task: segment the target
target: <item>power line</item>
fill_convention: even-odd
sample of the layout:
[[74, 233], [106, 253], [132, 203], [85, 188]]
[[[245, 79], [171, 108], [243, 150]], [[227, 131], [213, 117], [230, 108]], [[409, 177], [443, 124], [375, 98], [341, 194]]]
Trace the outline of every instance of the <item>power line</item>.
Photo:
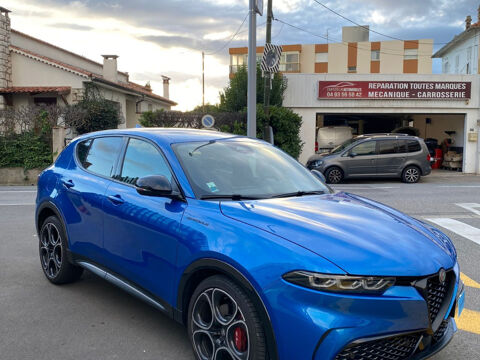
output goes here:
[[[350, 19], [336, 11], [328, 7], [322, 3], [317, 0], [312, 0], [329, 11], [342, 18], [356, 25], [365, 29], [370, 32], [376, 33], [377, 34], [394, 40], [407, 41], [409, 40], [403, 40], [403, 39], [388, 35], [382, 33], [374, 30], [369, 27], [360, 24]], [[433, 45], [444, 45], [449, 43], [447, 42], [443, 42], [445, 43], [433, 43]], [[428, 43], [423, 43], [426, 44], [430, 44]]]
[[233, 40], [240, 32], [240, 31], [244, 24], [247, 18], [249, 13], [247, 12], [242, 22], [235, 33], [232, 36], [224, 45], [215, 51], [209, 53], [205, 53], [205, 55], [213, 55], [221, 51], [233, 41]]
[[[274, 19], [274, 20], [303, 32], [307, 33], [313, 36], [327, 40], [333, 40], [340, 44], [344, 46], [350, 47], [366, 51], [371, 51], [371, 49], [367, 49], [367, 48], [356, 45], [350, 45], [350, 43], [341, 42], [337, 40], [330, 37], [328, 38], [325, 36], [314, 33], [310, 31], [294, 25], [277, 18]], [[380, 50], [379, 53], [382, 54], [394, 56], [399, 56], [404, 57], [404, 54], [398, 53], [391, 53], [383, 51]], [[417, 54], [418, 57], [422, 56], [425, 57], [430, 57], [433, 55], [429, 54], [427, 55]], [[393, 51], [395, 50], [393, 49], [389, 49]]]

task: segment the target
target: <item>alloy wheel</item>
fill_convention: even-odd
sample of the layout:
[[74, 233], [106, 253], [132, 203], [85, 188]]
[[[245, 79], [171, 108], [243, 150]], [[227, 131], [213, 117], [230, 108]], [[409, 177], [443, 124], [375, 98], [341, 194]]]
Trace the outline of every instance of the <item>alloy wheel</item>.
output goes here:
[[414, 183], [418, 181], [419, 177], [419, 171], [415, 168], [411, 167], [413, 168], [409, 168], [405, 171], [405, 175], [404, 175], [406, 182], [410, 183]]
[[331, 169], [328, 174], [328, 178], [329, 182], [335, 184], [340, 182], [342, 178], [342, 174], [340, 170], [335, 168], [336, 169]]
[[250, 345], [248, 328], [242, 311], [235, 300], [226, 291], [216, 288], [211, 288], [202, 292], [197, 298], [193, 307], [191, 324], [192, 332], [193, 346], [200, 360], [247, 360], [249, 357]]
[[60, 233], [57, 227], [52, 223], [46, 223], [42, 229], [40, 240], [40, 255], [41, 263], [46, 275], [50, 278], [55, 278], [59, 272], [61, 268], [62, 263], [63, 255], [62, 243]]

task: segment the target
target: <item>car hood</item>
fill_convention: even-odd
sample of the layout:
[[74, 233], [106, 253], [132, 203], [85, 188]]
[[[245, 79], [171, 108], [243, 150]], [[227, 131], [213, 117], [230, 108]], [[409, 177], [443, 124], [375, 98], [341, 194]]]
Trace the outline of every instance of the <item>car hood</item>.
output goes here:
[[308, 158], [308, 162], [310, 162], [316, 160], [323, 159], [329, 156], [331, 154], [328, 152], [324, 152], [322, 153], [317, 153], [313, 155]]
[[450, 241], [435, 234], [425, 225], [420, 222], [386, 206], [358, 196], [341, 192], [342, 193], [242, 202], [221, 202], [221, 212], [226, 216], [274, 234], [305, 248], [329, 260], [351, 275], [406, 276], [422, 276], [437, 273], [441, 267], [447, 269], [453, 267], [455, 262], [455, 251]]

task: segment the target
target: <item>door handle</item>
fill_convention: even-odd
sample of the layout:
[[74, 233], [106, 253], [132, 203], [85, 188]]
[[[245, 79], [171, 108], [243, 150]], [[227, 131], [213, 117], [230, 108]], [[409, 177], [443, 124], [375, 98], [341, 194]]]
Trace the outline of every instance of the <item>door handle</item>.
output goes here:
[[70, 188], [74, 187], [74, 182], [71, 180], [62, 180], [62, 182], [65, 188], [69, 189]]
[[125, 203], [121, 196], [117, 194], [118, 195], [109, 195], [108, 198], [111, 202], [117, 205]]

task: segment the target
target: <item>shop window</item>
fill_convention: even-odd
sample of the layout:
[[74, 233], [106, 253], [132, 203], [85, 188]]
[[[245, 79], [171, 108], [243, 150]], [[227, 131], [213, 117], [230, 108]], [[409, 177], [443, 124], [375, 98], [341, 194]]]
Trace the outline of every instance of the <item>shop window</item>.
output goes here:
[[418, 59], [418, 49], [405, 49], [404, 52], [404, 60], [413, 60]]
[[328, 53], [324, 52], [326, 53], [316, 53], [315, 56], [315, 62], [317, 63], [328, 62]]
[[141, 107], [142, 102], [141, 101], [137, 101], [135, 106], [136, 108], [136, 113], [139, 114], [143, 111], [141, 109], [142, 105]]
[[380, 50], [372, 50], [371, 53], [371, 59], [372, 61], [376, 61], [380, 60]]

